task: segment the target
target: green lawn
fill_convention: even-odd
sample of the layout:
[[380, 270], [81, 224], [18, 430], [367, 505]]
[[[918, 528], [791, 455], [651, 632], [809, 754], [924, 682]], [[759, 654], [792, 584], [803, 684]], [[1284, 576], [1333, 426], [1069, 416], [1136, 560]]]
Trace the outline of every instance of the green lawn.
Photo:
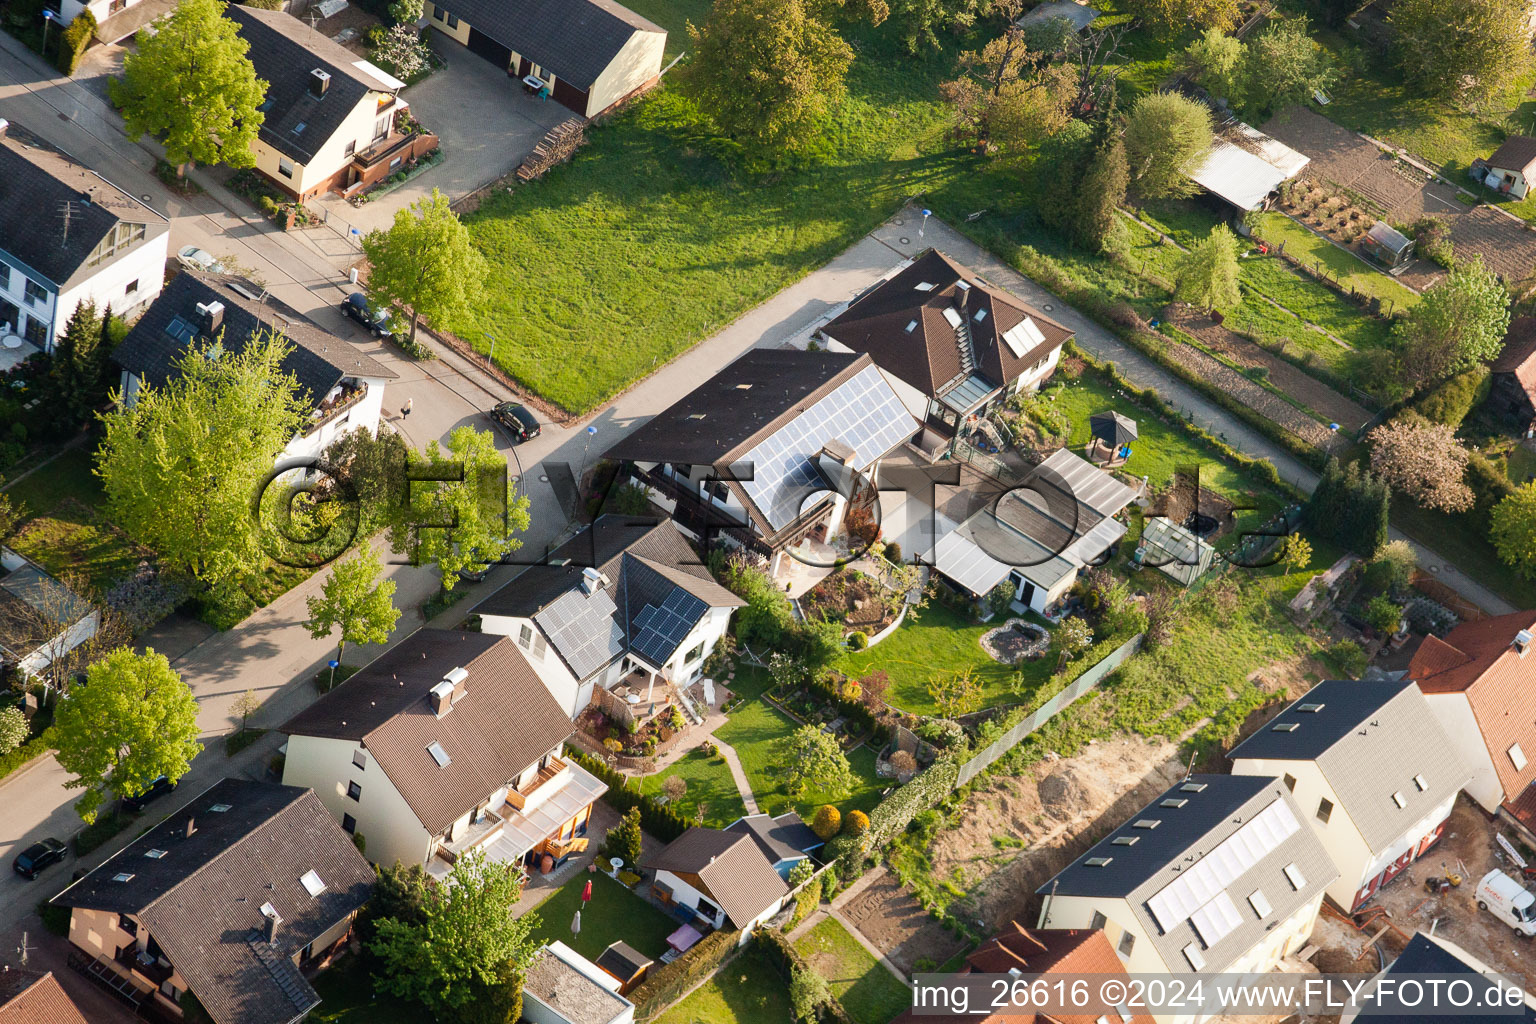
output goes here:
[[89, 447], [77, 447], [66, 450], [44, 468], [5, 489], [8, 496], [25, 507], [27, 517], [8, 544], [55, 574], [70, 572], [82, 574], [96, 589], [105, 589], [132, 571], [150, 553], [138, 548], [106, 518], [102, 511], [103, 493], [95, 476], [93, 454]]
[[[1056, 663], [1049, 657], [1012, 667], [995, 661], [980, 647], [979, 638], [998, 623], [976, 624], [954, 609], [933, 602], [914, 617], [910, 614], [901, 627], [872, 649], [844, 655], [834, 667], [855, 679], [874, 670], [884, 670], [892, 681], [885, 700], [903, 710], [931, 716], [939, 711], [926, 689], [933, 678], [972, 671], [984, 687], [985, 706], [1020, 702], [1050, 677]], [[1011, 682], [1020, 670], [1025, 680], [1016, 693]]]
[[676, 806], [691, 822], [701, 801], [707, 805], [703, 824], [712, 827], [724, 827], [745, 814], [745, 807], [728, 767], [720, 757], [708, 758], [700, 751], [694, 750], [663, 771], [640, 779], [640, 791], [654, 796], [662, 792], [662, 780], [674, 776], [682, 778], [687, 784], [687, 791]]
[[792, 1024], [786, 986], [772, 967], [758, 954], [750, 950], [728, 964], [703, 985], [686, 996], [658, 1020], [657, 1024]]
[[[601, 872], [580, 872], [532, 911], [540, 918], [533, 935], [540, 945], [558, 939], [592, 961], [615, 940], [623, 940], [642, 954], [658, 960], [667, 949], [666, 939], [680, 925]], [[582, 931], [574, 936], [571, 931], [571, 924], [575, 914], [582, 905], [580, 896], [588, 880], [594, 884], [593, 899], [582, 911]]]
[[1328, 271], [1346, 287], [1381, 299], [1384, 304], [1391, 302], [1390, 311], [1403, 309], [1417, 302], [1417, 294], [1357, 256], [1340, 248], [1281, 213], [1271, 212], [1261, 215], [1258, 233], [1266, 241], [1272, 244], [1284, 243], [1287, 253], [1303, 258], [1309, 263], [1321, 262]]
[[425, 1013], [420, 1007], [391, 996], [374, 997], [372, 979], [361, 957], [350, 953], [340, 962], [318, 975], [312, 983], [323, 1002], [310, 1015], [309, 1020], [329, 1024], [419, 1024]]
[[[486, 350], [497, 339], [496, 358], [509, 372], [550, 400], [572, 410], [588, 410], [828, 260], [887, 218], [908, 197], [962, 176], [976, 158], [949, 148], [935, 84], [954, 73], [954, 49], [907, 56], [886, 30], [853, 32], [859, 55], [848, 78], [848, 92], [825, 136], [825, 157], [810, 169], [757, 178], [728, 171], [691, 105], [669, 83], [610, 121], [589, 127], [587, 144], [574, 160], [537, 183], [497, 193], [465, 221], [474, 243], [490, 263], [490, 277], [478, 305], [446, 326], [469, 343]], [[672, 46], [681, 46], [680, 17], [702, 15], [703, 4], [668, 10], [641, 9], [672, 27]]]
[[811, 961], [813, 967], [826, 978], [832, 990], [854, 1021], [864, 1024], [884, 1024], [911, 1005], [911, 990], [886, 970], [836, 919], [828, 918], [804, 935], [796, 944], [797, 949]]
[[1511, 482], [1518, 486], [1533, 478], [1536, 478], [1536, 449], [1521, 444], [1516, 446], [1510, 454], [1507, 461], [1507, 475]]
[[731, 715], [730, 720], [716, 731], [717, 736], [736, 750], [761, 810], [774, 815], [793, 808], [808, 820], [820, 804], [833, 803], [845, 814], [854, 808], [868, 812], [880, 801], [880, 791], [889, 784], [875, 775], [876, 752], [867, 745], [847, 755], [855, 776], [854, 789], [841, 798], [815, 791], [809, 792], [793, 801], [783, 788], [783, 765], [775, 748], [779, 740], [790, 735], [797, 726], [790, 718], [760, 700], [752, 700]]

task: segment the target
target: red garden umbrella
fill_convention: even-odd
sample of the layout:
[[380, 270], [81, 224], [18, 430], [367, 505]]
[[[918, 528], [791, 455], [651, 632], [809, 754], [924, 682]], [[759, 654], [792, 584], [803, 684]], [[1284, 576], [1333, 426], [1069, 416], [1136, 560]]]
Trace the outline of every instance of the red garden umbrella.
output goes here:
[[590, 902], [592, 898], [593, 888], [592, 881], [588, 880], [585, 885], [581, 895], [581, 899], [584, 904]]

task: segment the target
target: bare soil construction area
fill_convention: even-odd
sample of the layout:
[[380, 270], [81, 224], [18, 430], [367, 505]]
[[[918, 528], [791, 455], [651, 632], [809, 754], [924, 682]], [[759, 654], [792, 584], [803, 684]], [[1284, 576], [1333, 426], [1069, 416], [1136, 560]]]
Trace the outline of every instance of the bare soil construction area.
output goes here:
[[1070, 760], [1045, 760], [1024, 775], [997, 778], [970, 795], [958, 823], [940, 833], [931, 850], [935, 875], [969, 892], [955, 912], [989, 934], [1014, 919], [1032, 925], [1038, 906], [1035, 889], [1185, 773], [1175, 743], [1120, 737], [1090, 744]]
[[944, 963], [964, 948], [964, 941], [927, 912], [905, 888], [895, 874], [885, 873], [840, 907], [844, 917], [904, 973], [911, 975], [917, 968], [917, 962], [922, 959], [935, 966]]

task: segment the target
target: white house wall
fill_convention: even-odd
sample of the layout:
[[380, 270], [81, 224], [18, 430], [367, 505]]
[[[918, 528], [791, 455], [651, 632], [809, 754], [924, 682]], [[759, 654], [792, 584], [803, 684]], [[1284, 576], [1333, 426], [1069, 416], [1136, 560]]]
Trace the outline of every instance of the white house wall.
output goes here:
[[[317, 457], [338, 438], [352, 430], [363, 429], [376, 434], [382, 413], [387, 380], [382, 378], [358, 377], [368, 388], [363, 397], [341, 415], [324, 424], [319, 430], [296, 436], [285, 449], [284, 457]], [[323, 396], [314, 396], [322, 400]]]
[[481, 632], [511, 637], [518, 644], [548, 691], [573, 720], [590, 704], [592, 685], [582, 686], [546, 639], [542, 657], [535, 654], [531, 643], [526, 646], [521, 643], [522, 626], [527, 626], [534, 635], [543, 636], [542, 631], [531, 618], [510, 616], [483, 615], [481, 619]]
[[[288, 738], [283, 777], [284, 785], [312, 788], [339, 823], [348, 813], [357, 821], [356, 830], [366, 838], [366, 856], [377, 864], [425, 864], [430, 855], [432, 838], [375, 760], [365, 751], [367, 767], [359, 769], [353, 762], [353, 754], [361, 747], [356, 741], [297, 735]], [[348, 783], [354, 781], [361, 786], [360, 800], [347, 797]]]
[[30, 676], [42, 673], [58, 658], [84, 643], [95, 635], [100, 625], [100, 611], [93, 608], [91, 612], [50, 641], [40, 646], [27, 657], [20, 661], [18, 667], [23, 674]]
[[[159, 295], [162, 289], [168, 252], [169, 232], [162, 232], [157, 236], [149, 237], [122, 256], [97, 268], [92, 277], [65, 290], [59, 297], [54, 321], [55, 333], [60, 330], [79, 305], [86, 300], [95, 300], [99, 313], [109, 304], [115, 314], [126, 315], [142, 308]], [[126, 291], [130, 284], [136, 285], [132, 292]], [[151, 229], [157, 226], [151, 221], [146, 227]], [[153, 215], [145, 213], [146, 221]]]
[[660, 74], [666, 38], [663, 32], [635, 31], [588, 90], [587, 117], [593, 117], [648, 83]]
[[1495, 813], [1503, 800], [1503, 791], [1492, 758], [1465, 692], [1424, 695], [1434, 715], [1463, 759], [1474, 770], [1472, 779], [1463, 790], [1488, 813]]
[[[1292, 794], [1301, 817], [1319, 839], [1340, 876], [1325, 889], [1325, 893], [1345, 909], [1353, 907], [1355, 895], [1363, 880], [1373, 876], [1365, 872], [1375, 855], [1315, 762], [1266, 759], [1239, 758], [1233, 761], [1232, 774], [1281, 779], [1288, 774], [1297, 779]], [[1326, 799], [1334, 806], [1326, 824], [1317, 818], [1321, 799]]]
[[[700, 899], [705, 899], [718, 908], [719, 904], [712, 896], [703, 892], [670, 871], [658, 868], [655, 880], [669, 887], [673, 893], [675, 901], [697, 911]], [[726, 916], [723, 909], [719, 909], [710, 924], [717, 929], [724, 927]]]

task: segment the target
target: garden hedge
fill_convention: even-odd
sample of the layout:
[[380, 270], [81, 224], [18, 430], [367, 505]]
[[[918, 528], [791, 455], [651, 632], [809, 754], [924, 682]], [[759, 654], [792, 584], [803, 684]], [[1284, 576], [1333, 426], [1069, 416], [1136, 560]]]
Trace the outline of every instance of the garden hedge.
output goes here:
[[737, 950], [740, 932], [733, 929], [712, 932], [676, 960], [652, 969], [641, 984], [627, 996], [635, 1005], [635, 1015], [638, 1020], [648, 1020], [658, 1015], [712, 974]]
[[61, 33], [56, 58], [56, 68], [66, 76], [73, 76], [86, 50], [97, 31], [98, 23], [93, 13], [88, 8], [81, 11]]
[[628, 788], [629, 779], [596, 758], [581, 751], [569, 751], [569, 757], [610, 787], [603, 798], [620, 813], [639, 806], [642, 829], [664, 842], [671, 842], [683, 834], [693, 823], [668, 806], [651, 797]]
[[0, 779], [14, 772], [31, 760], [44, 754], [52, 748], [53, 730], [51, 726], [37, 736], [22, 744], [8, 753], [0, 756]]
[[[755, 948], [780, 975], [787, 984], [791, 984], [799, 974], [814, 973], [814, 969], [783, 933], [772, 929], [760, 928], [752, 935]], [[834, 995], [829, 992], [828, 1001], [819, 1005], [819, 1024], [852, 1024], [850, 1016]]]
[[963, 758], [954, 752], [947, 752], [935, 760], [933, 764], [876, 806], [869, 815], [869, 828], [860, 835], [837, 835], [825, 845], [825, 858], [829, 860], [847, 854], [853, 854], [851, 860], [862, 859], [870, 850], [882, 848], [894, 840], [920, 812], [934, 806], [955, 790]]

